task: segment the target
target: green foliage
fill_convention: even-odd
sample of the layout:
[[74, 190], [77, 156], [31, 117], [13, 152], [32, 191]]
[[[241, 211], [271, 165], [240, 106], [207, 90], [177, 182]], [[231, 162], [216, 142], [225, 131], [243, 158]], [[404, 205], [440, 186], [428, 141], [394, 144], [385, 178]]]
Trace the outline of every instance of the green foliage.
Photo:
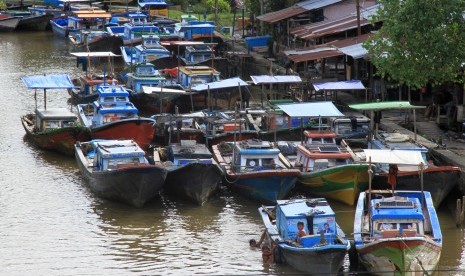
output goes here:
[[7, 8], [6, 2], [4, 0], [0, 0], [0, 10], [6, 10]]
[[[218, 13], [223, 13], [230, 12], [230, 6], [228, 1], [226, 0], [217, 0], [217, 3]], [[215, 0], [206, 0], [206, 4], [207, 10], [209, 13], [213, 13], [216, 11], [214, 10], [215, 4]]]
[[465, 0], [424, 0], [420, 1], [414, 0], [379, 0], [380, 5], [385, 8], [380, 8], [377, 15], [373, 18], [374, 22], [383, 22], [381, 29], [363, 45], [368, 49], [372, 63], [377, 67], [379, 75], [388, 76], [402, 84], [418, 88], [429, 82], [439, 84], [450, 81], [464, 82], [459, 76], [462, 65], [465, 61], [465, 22], [463, 16], [465, 9]]

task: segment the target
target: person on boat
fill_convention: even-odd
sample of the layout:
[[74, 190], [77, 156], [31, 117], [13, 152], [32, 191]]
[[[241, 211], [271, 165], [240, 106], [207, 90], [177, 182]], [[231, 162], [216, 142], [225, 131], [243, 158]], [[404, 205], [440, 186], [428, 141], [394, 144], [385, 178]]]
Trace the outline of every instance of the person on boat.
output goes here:
[[334, 231], [330, 228], [328, 223], [325, 223], [324, 226], [323, 233], [333, 233]]
[[258, 242], [254, 239], [250, 239], [249, 242], [250, 247], [255, 248], [260, 248], [260, 247], [264, 240], [266, 236], [267, 231], [265, 230], [264, 230], [259, 241]]
[[387, 181], [391, 186], [393, 191], [395, 189], [397, 181], [397, 177], [398, 169], [397, 165], [393, 164], [390, 164], [389, 167], [389, 172]]
[[304, 223], [301, 221], [300, 220], [297, 224], [298, 232], [296, 236], [296, 242], [300, 244], [300, 238], [306, 236], [307, 234], [304, 229]]

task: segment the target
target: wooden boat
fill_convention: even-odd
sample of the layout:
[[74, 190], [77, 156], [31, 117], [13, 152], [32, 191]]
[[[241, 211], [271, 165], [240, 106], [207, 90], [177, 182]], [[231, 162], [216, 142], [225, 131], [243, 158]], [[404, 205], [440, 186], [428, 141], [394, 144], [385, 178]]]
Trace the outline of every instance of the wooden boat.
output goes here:
[[69, 38], [75, 49], [80, 51], [103, 52], [112, 52], [116, 54], [121, 54], [121, 48], [123, 44], [123, 41], [121, 37], [109, 34], [108, 32], [100, 30], [80, 30], [74, 35], [70, 35]]
[[94, 140], [89, 142], [77, 143], [75, 147], [75, 155], [80, 170], [82, 174], [88, 181], [92, 190], [100, 197], [126, 203], [136, 207], [140, 207], [157, 196], [165, 181], [167, 173], [163, 166], [150, 164], [145, 157], [145, 153], [133, 140]]
[[[113, 67], [113, 58], [118, 56], [111, 52], [78, 52], [70, 54], [77, 58], [77, 65], [82, 64], [82, 68], [86, 73], [82, 76], [72, 80], [76, 87], [68, 89], [68, 92], [71, 97], [72, 102], [76, 104], [81, 103], [89, 103], [98, 99], [99, 94], [97, 92], [100, 85], [118, 84], [118, 80], [114, 78]], [[103, 59], [107, 59], [107, 62], [103, 61], [104, 65], [103, 72], [96, 70], [96, 64], [100, 62]], [[108, 63], [109, 72], [106, 72], [105, 67]]]
[[8, 14], [0, 14], [0, 32], [9, 32], [14, 31], [17, 27], [18, 23], [19, 25], [20, 18], [12, 16]]
[[244, 140], [258, 138], [257, 131], [249, 129], [244, 119], [235, 117], [230, 112], [212, 111], [198, 111], [190, 113], [177, 115], [167, 114], [159, 114], [152, 116], [156, 121], [158, 129], [157, 134], [155, 138], [158, 144], [167, 145], [168, 141], [177, 142], [181, 140], [194, 140], [200, 143], [205, 143], [208, 147], [223, 142], [231, 142], [235, 140]]
[[166, 191], [188, 199], [202, 206], [212, 195], [216, 193], [223, 176], [221, 169], [213, 158], [211, 153], [204, 144], [198, 144], [192, 140], [181, 140], [180, 143], [173, 143], [165, 148], [155, 148], [154, 155], [155, 164], [163, 164], [168, 172], [165, 187]]
[[[79, 124], [77, 116], [66, 108], [47, 108], [45, 105], [44, 108], [37, 108], [37, 100], [35, 113], [28, 114], [21, 117], [22, 124], [29, 139], [40, 148], [48, 150], [53, 150], [70, 155], [74, 155], [74, 144], [78, 141], [88, 141], [90, 138], [90, 133], [88, 128]], [[28, 89], [44, 89], [44, 102], [46, 105], [46, 89], [65, 89], [73, 85], [68, 75], [41, 75], [39, 76], [30, 76], [22, 78]]]
[[121, 46], [121, 52], [124, 60], [127, 66], [132, 66], [133, 64], [151, 62], [158, 59], [171, 56], [171, 53], [165, 47], [160, 44], [160, 36], [153, 34], [141, 35], [142, 40], [140, 45], [132, 46]]
[[[352, 146], [353, 143], [358, 147], [364, 149], [370, 148], [371, 149], [410, 150], [414, 155], [416, 151], [422, 154], [424, 167], [423, 174], [424, 179], [423, 184], [425, 190], [430, 192], [433, 200], [434, 206], [438, 207], [444, 199], [461, 180], [461, 173], [460, 168], [453, 166], [444, 166], [440, 164], [435, 164], [429, 156], [429, 150], [409, 136], [397, 133], [376, 132], [374, 138], [368, 141], [366, 145], [359, 143], [361, 141], [355, 142], [346, 141], [360, 161], [364, 162], [368, 161], [363, 151]], [[396, 190], [415, 190], [420, 176], [420, 169], [416, 166], [402, 164], [397, 166], [398, 170], [396, 180]], [[425, 107], [412, 105], [408, 102], [378, 102], [374, 103], [353, 105], [349, 107], [359, 110], [371, 111], [374, 119], [374, 112], [379, 111], [393, 109], [404, 109], [413, 110]], [[374, 178], [374, 187], [380, 189], [388, 187], [389, 164], [384, 164], [380, 163], [377, 168]]]
[[18, 30], [26, 30], [41, 31], [45, 31], [48, 26], [50, 25], [50, 20], [55, 16], [52, 14], [31, 14], [23, 16], [22, 15], [21, 19], [18, 24], [17, 29]]
[[153, 140], [155, 130], [153, 126], [155, 122], [153, 119], [138, 116], [138, 110], [129, 100], [129, 94], [123, 86], [119, 85], [103, 85], [98, 88], [99, 99], [90, 104], [80, 104], [77, 106], [80, 120], [82, 124], [90, 128], [92, 139], [130, 139], [135, 141], [142, 149], [147, 150]]
[[[360, 194], [356, 209], [354, 224], [354, 239], [356, 251], [360, 261], [370, 273], [378, 275], [421, 275], [433, 273], [439, 261], [442, 248], [442, 236], [439, 222], [430, 192], [423, 191], [422, 179], [420, 177], [420, 190], [411, 191], [387, 190], [371, 190], [371, 182], [369, 191]], [[403, 150], [365, 150], [369, 160], [374, 163], [387, 163], [393, 165], [413, 165], [422, 166], [422, 158], [420, 153]]]
[[[335, 213], [324, 198], [308, 199], [278, 200], [276, 206], [264, 206], [259, 208], [259, 213], [264, 223], [266, 230], [268, 239], [271, 244], [278, 247], [277, 254], [277, 259], [287, 264], [300, 271], [313, 274], [317, 273], [323, 275], [336, 275], [342, 267], [344, 260], [346, 254], [350, 248], [350, 244], [344, 233], [336, 221]], [[296, 239], [298, 231], [297, 225], [299, 222], [303, 223], [305, 232], [309, 234], [298, 239]]]
[[294, 186], [300, 171], [296, 169], [289, 169], [279, 160], [279, 150], [272, 147], [270, 143], [266, 141], [256, 140], [245, 140], [240, 142], [227, 142], [212, 146], [213, 154], [215, 159], [222, 168], [225, 175], [225, 183], [236, 191], [261, 202], [276, 202], [276, 200], [285, 198]]
[[350, 152], [342, 145], [336, 143], [336, 133], [328, 131], [323, 132], [313, 131], [304, 131], [305, 139], [303, 145], [299, 142], [287, 142], [281, 141], [276, 144], [281, 151], [281, 160], [290, 168], [296, 168], [302, 170], [297, 182], [303, 190], [315, 195], [321, 196], [342, 202], [349, 205], [354, 205], [360, 192], [365, 190], [368, 186], [368, 164], [354, 163]]

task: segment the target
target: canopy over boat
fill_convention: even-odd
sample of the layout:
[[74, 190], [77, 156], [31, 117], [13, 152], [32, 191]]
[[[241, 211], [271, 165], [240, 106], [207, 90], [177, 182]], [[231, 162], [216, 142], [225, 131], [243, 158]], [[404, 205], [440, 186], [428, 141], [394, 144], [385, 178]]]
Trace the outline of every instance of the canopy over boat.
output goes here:
[[346, 90], [365, 90], [366, 88], [362, 83], [360, 80], [353, 80], [349, 81], [339, 81], [335, 82], [315, 83], [313, 84], [315, 91], [326, 90], [341, 90], [339, 91]]
[[387, 101], [385, 102], [376, 102], [360, 104], [349, 105], [350, 108], [358, 110], [367, 110], [365, 111], [371, 110], [376, 111], [394, 109], [420, 109], [427, 108], [424, 106], [418, 106], [412, 105], [407, 101]]
[[324, 102], [312, 102], [304, 103], [284, 104], [280, 104], [276, 106], [279, 108], [290, 117], [296, 117], [300, 118], [305, 117], [340, 117], [344, 116], [336, 107], [332, 102], [328, 101]]
[[117, 57], [121, 55], [117, 55], [111, 52], [76, 52], [74, 53], [69, 53], [73, 56], [78, 57]]
[[138, 3], [139, 6], [143, 8], [143, 7], [148, 6], [166, 7], [169, 5], [164, 1], [162, 0], [139, 0]]
[[251, 76], [251, 78], [254, 84], [274, 84], [295, 83], [302, 83], [302, 78], [301, 80], [300, 76], [291, 75], [269, 76], [271, 75], [260, 75], [258, 76]]
[[23, 77], [21, 78], [27, 89], [62, 89], [75, 88], [75, 87], [70, 78], [68, 74], [55, 74], [51, 75], [40, 75]]
[[400, 165], [419, 165], [424, 162], [421, 151], [401, 150], [394, 150], [386, 149], [388, 150], [374, 149], [364, 149], [367, 161], [371, 159], [371, 163], [393, 164]]
[[218, 89], [231, 88], [241, 86], [247, 86], [248, 84], [238, 77], [227, 79], [226, 79], [214, 82], [206, 83], [197, 85], [191, 88], [191, 90], [196, 91], [205, 91], [209, 89], [212, 90]]
[[190, 94], [190, 93], [183, 90], [167, 88], [158, 87], [142, 86], [144, 93], [148, 94], [157, 93], [161, 93], [178, 94]]

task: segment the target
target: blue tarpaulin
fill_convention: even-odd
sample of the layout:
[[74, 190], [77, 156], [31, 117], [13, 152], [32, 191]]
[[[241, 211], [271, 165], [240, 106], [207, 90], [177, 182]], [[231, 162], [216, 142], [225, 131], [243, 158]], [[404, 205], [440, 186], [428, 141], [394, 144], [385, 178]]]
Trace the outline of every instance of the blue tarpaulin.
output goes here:
[[22, 80], [25, 85], [28, 89], [62, 89], [75, 88], [75, 87], [70, 78], [68, 74], [57, 74], [53, 75], [43, 75], [31, 76], [23, 77]]
[[319, 83], [315, 83], [313, 84], [315, 91], [324, 90], [363, 90], [367, 89], [365, 87], [360, 80], [352, 80], [348, 81], [341, 81], [333, 82]]
[[287, 104], [283, 104], [277, 105], [280, 109], [290, 117], [337, 117], [344, 116], [336, 107], [332, 102], [329, 101], [325, 102], [313, 102], [303, 103]]

